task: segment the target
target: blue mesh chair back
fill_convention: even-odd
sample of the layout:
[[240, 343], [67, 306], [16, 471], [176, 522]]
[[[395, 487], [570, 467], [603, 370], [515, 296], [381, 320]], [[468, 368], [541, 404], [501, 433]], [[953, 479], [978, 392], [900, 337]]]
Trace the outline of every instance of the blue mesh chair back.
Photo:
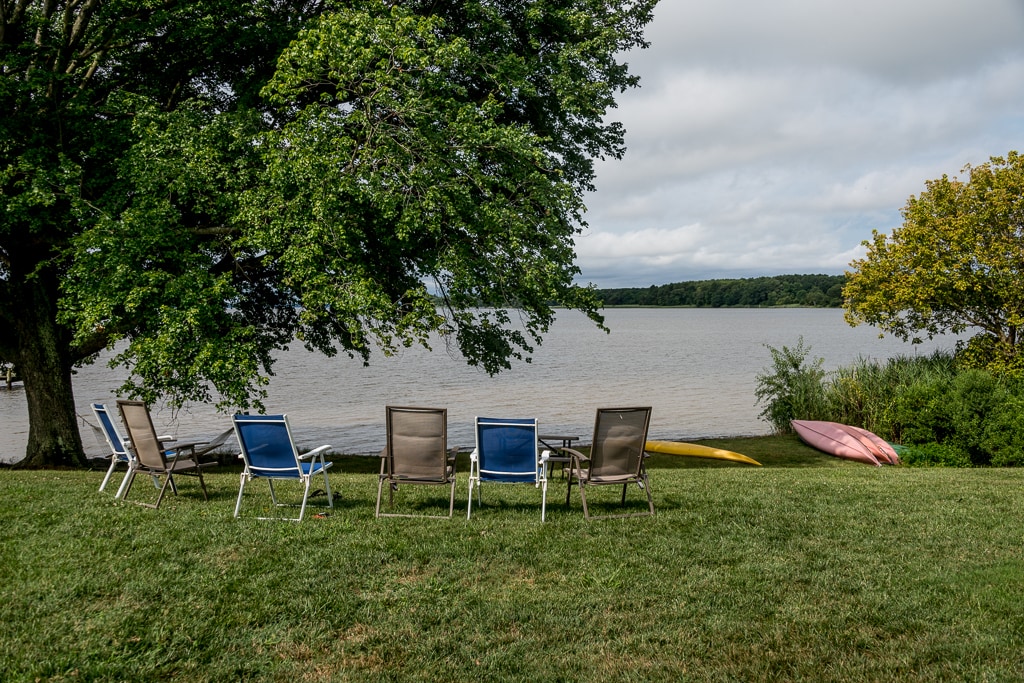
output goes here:
[[91, 407], [99, 422], [105, 438], [114, 455], [119, 457], [124, 462], [128, 462], [128, 453], [123, 440], [111, 417], [106, 405], [101, 403], [93, 403]]
[[480, 480], [510, 483], [536, 483], [538, 478], [537, 419], [508, 419], [479, 417], [476, 422], [477, 452], [479, 463]]
[[302, 465], [306, 465], [306, 474], [313, 463], [299, 463], [285, 415], [236, 415], [234, 418], [237, 435], [243, 455], [253, 475], [286, 478], [298, 478], [303, 470]]

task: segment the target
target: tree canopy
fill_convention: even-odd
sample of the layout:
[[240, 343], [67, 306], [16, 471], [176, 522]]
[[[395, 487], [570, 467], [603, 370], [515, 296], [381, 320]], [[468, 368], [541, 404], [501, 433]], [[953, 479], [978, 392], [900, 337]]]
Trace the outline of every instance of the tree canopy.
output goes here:
[[0, 0], [0, 109], [0, 320], [0, 357], [16, 363], [24, 378], [30, 413], [29, 465], [81, 463], [70, 380], [73, 366], [124, 339], [114, 360], [132, 372], [121, 392], [148, 400], [215, 401], [221, 408], [257, 406], [276, 351], [297, 339], [315, 351], [363, 358], [442, 335], [455, 341], [468, 361], [493, 372], [530, 355], [553, 319], [553, 303], [578, 308], [601, 324], [593, 289], [575, 286], [573, 237], [584, 226], [582, 195], [593, 188], [593, 159], [622, 156], [624, 130], [606, 117], [617, 93], [638, 84], [620, 55], [644, 44], [642, 34], [656, 0], [539, 0], [517, 3], [463, 0], [358, 1], [240, 0]]
[[994, 157], [979, 166], [965, 168], [966, 179], [944, 177], [926, 182], [926, 189], [917, 196], [910, 197], [902, 212], [905, 222], [890, 235], [875, 232], [872, 240], [864, 243], [868, 250], [865, 258], [854, 261], [845, 290], [847, 318], [851, 324], [868, 323], [907, 341], [946, 332], [962, 333], [972, 328], [979, 333], [968, 343], [974, 362], [986, 365], [1012, 363], [1021, 356], [1021, 327], [1024, 323], [1024, 157], [1013, 151], [1005, 157]]

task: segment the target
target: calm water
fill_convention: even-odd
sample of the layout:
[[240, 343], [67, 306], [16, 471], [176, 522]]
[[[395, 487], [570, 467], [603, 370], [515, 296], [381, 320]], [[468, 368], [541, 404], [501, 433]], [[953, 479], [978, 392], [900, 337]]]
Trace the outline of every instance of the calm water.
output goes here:
[[[767, 346], [794, 346], [802, 335], [813, 356], [824, 358], [827, 370], [863, 357], [885, 358], [953, 347], [955, 338], [944, 338], [916, 347], [888, 337], [879, 339], [875, 328], [846, 326], [840, 309], [611, 309], [605, 312], [610, 334], [603, 333], [578, 312], [563, 311], [530, 365], [521, 363], [496, 378], [468, 366], [439, 344], [432, 353], [416, 347], [395, 358], [374, 357], [369, 368], [346, 358], [327, 359], [296, 346], [281, 355], [269, 387], [267, 412], [287, 412], [300, 446], [313, 447], [327, 442], [343, 453], [377, 453], [383, 445], [385, 404], [448, 407], [450, 444], [471, 448], [473, 416], [538, 417], [542, 433], [572, 433], [589, 439], [597, 406], [652, 405], [651, 439], [674, 439], [765, 434], [769, 427], [757, 417], [761, 407], [754, 405], [755, 376], [771, 364]], [[154, 418], [158, 431], [183, 437], [211, 436], [230, 427], [230, 420], [204, 404], [177, 413], [154, 407]], [[0, 419], [4, 437], [0, 444], [0, 460], [19, 460], [24, 454], [28, 428], [23, 389], [0, 390]], [[74, 385], [79, 414], [94, 424], [89, 403], [96, 401], [111, 403], [124, 374], [99, 363], [79, 370]], [[87, 422], [81, 419], [83, 441], [90, 455], [105, 455], [105, 448]]]

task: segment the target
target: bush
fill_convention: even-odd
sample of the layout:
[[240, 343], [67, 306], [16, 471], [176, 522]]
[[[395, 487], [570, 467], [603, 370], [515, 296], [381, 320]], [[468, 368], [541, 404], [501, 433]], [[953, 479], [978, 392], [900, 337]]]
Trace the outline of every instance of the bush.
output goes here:
[[806, 346], [801, 335], [795, 348], [784, 347], [777, 349], [766, 345], [772, 357], [771, 371], [756, 376], [758, 386], [755, 392], [757, 402], [766, 404], [759, 417], [771, 424], [777, 433], [788, 433], [792, 431], [790, 421], [794, 419], [829, 419], [829, 413], [822, 383], [827, 374], [822, 369], [823, 359], [817, 358], [808, 365], [806, 361], [811, 348]]
[[971, 369], [958, 374], [952, 382], [948, 404], [951, 432], [946, 440], [968, 453], [973, 463], [977, 465], [988, 465], [991, 460], [991, 454], [983, 445], [986, 439], [986, 431], [991, 417], [998, 413], [1008, 398], [1006, 391], [998, 379], [990, 373], [982, 370]]
[[1024, 355], [1021, 344], [1013, 344], [1002, 341], [990, 334], [979, 334], [964, 342], [958, 342], [956, 356], [958, 364], [965, 368], [983, 369], [998, 376], [1024, 378]]
[[1024, 466], [1024, 399], [1017, 396], [1010, 398], [993, 412], [986, 424], [981, 447], [992, 456], [990, 464], [994, 466]]
[[900, 460], [904, 465], [914, 467], [954, 467], [969, 468], [973, 464], [970, 457], [966, 452], [955, 446], [935, 443], [905, 446], [900, 449]]
[[912, 384], [903, 388], [894, 399], [891, 414], [891, 429], [887, 437], [897, 442], [908, 444], [938, 443], [945, 440], [950, 432], [950, 424], [947, 399], [950, 380], [939, 377], [933, 377]]

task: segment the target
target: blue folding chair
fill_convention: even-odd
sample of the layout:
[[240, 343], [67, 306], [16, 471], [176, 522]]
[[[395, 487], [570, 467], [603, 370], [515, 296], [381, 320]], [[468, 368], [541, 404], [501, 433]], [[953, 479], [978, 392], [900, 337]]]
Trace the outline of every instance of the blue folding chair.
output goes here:
[[244, 488], [247, 482], [256, 479], [267, 479], [274, 506], [284, 506], [277, 499], [274, 487], [274, 480], [290, 480], [302, 482], [304, 490], [298, 518], [259, 518], [264, 519], [284, 519], [290, 521], [302, 521], [306, 509], [313, 477], [319, 474], [323, 477], [328, 506], [333, 509], [333, 498], [330, 488], [327, 473], [333, 462], [324, 461], [324, 452], [332, 447], [324, 445], [300, 456], [294, 442], [286, 415], [245, 415], [239, 414], [234, 416], [233, 423], [245, 465], [241, 478], [234, 516], [239, 516]]
[[542, 491], [542, 507], [541, 518], [543, 523], [546, 513], [547, 471], [548, 450], [539, 454], [537, 419], [512, 419], [477, 417], [475, 422], [476, 448], [471, 454], [469, 485], [469, 503], [467, 509], [467, 520], [471, 515], [473, 487], [477, 487], [478, 504], [481, 503], [482, 482], [531, 484]]
[[124, 478], [115, 496], [116, 499], [120, 499], [124, 493], [133, 473], [132, 463], [135, 457], [125, 445], [126, 441], [121, 435], [106, 405], [102, 403], [92, 403], [91, 408], [100, 425], [104, 437], [111, 450], [111, 463], [105, 475], [99, 488], [100, 493], [104, 490], [115, 470], [119, 464], [124, 464], [127, 468]]

